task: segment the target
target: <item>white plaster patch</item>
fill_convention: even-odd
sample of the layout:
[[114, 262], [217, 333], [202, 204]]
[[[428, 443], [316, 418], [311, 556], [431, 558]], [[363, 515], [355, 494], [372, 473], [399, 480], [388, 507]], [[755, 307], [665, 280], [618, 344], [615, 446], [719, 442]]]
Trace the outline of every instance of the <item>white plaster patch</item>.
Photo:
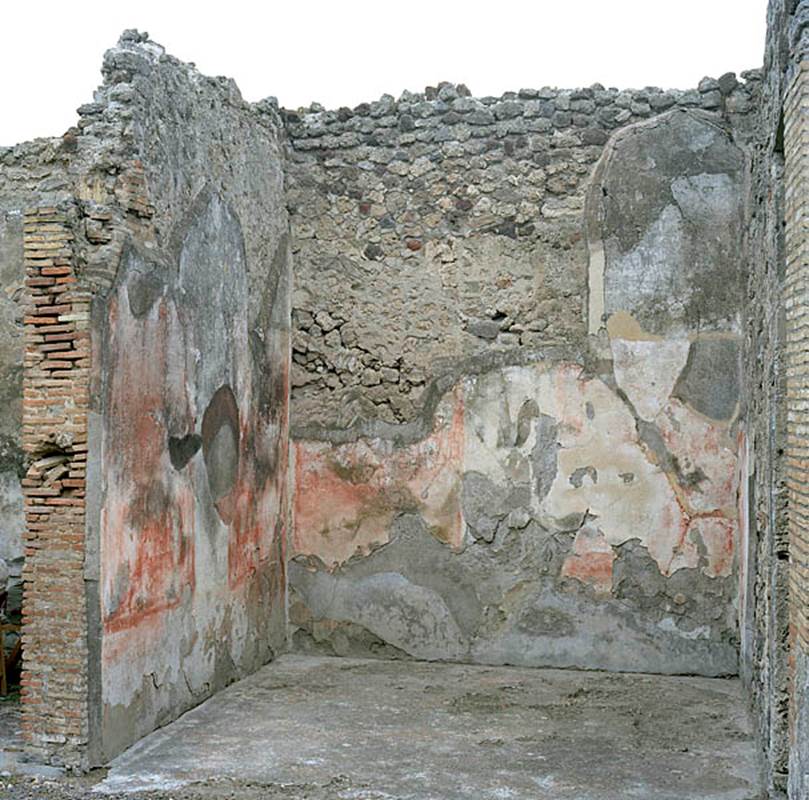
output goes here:
[[[688, 525], [666, 474], [648, 459], [637, 438], [634, 419], [624, 403], [603, 382], [583, 376], [580, 366], [570, 364], [551, 367], [545, 365], [514, 367], [467, 381], [465, 402], [466, 422], [464, 469], [479, 471], [499, 486], [513, 483], [513, 465], [522, 458], [530, 466], [532, 486], [536, 486], [536, 422], [526, 440], [518, 445], [504, 438], [513, 429], [523, 404], [533, 400], [539, 412], [556, 420], [557, 471], [547, 496], [542, 501], [532, 492], [532, 512], [560, 519], [575, 513], [592, 515], [606, 542], [614, 547], [634, 538], [645, 545], [665, 576], [683, 566], [697, 566], [698, 549], [684, 540]], [[571, 480], [577, 471], [587, 479]]]
[[672, 392], [679, 376], [687, 361], [690, 344], [687, 339], [662, 340], [632, 340], [617, 338], [611, 340], [615, 376], [618, 386], [623, 390], [641, 418], [651, 422], [662, 409]]
[[701, 626], [689, 631], [685, 631], [678, 627], [674, 619], [670, 617], [665, 617], [659, 622], [657, 627], [667, 632], [673, 633], [683, 638], [692, 640], [705, 639], [709, 639], [711, 634], [709, 626]]

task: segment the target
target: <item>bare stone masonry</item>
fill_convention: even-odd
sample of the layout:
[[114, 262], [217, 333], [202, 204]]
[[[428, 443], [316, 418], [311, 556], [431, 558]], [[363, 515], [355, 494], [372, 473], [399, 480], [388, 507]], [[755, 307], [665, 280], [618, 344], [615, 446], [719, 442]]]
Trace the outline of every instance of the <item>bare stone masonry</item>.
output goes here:
[[769, 792], [806, 793], [809, 568], [805, 513], [805, 141], [807, 1], [771, 0], [764, 68], [704, 80], [693, 90], [525, 89], [496, 98], [475, 98], [465, 86], [446, 83], [345, 109], [280, 110], [272, 99], [246, 104], [232, 81], [205, 77], [138, 32], [128, 30], [103, 60], [104, 83], [65, 136], [0, 150], [0, 368], [9, 396], [0, 409], [0, 555], [24, 584], [23, 726], [31, 758], [81, 770], [107, 762], [132, 743], [282, 653], [708, 676], [741, 675], [753, 696]]

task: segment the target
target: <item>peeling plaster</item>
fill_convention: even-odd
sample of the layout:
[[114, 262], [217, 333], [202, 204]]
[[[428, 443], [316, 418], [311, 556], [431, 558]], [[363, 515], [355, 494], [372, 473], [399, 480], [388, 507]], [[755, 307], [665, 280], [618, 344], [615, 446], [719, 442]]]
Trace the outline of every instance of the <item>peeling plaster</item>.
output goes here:
[[[416, 657], [465, 659], [466, 646], [484, 660], [517, 647], [517, 629], [526, 651], [520, 663], [555, 663], [525, 628], [532, 583], [511, 584], [518, 575], [532, 575], [520, 562], [534, 546], [546, 553], [533, 580], [557, 582], [557, 591], [591, 591], [591, 602], [608, 602], [614, 593], [613, 569], [622, 547], [633, 541], [646, 550], [662, 582], [678, 574], [722, 578], [731, 574], [735, 550], [736, 508], [723, 503], [736, 486], [718, 480], [736, 463], [721, 445], [724, 423], [709, 424], [670, 396], [657, 416], [666, 423], [662, 431], [636, 417], [626, 396], [575, 363], [542, 362], [528, 366], [510, 366], [464, 379], [443, 399], [433, 434], [420, 443], [397, 448], [384, 440], [367, 440], [335, 448], [324, 443], [296, 442], [296, 519], [291, 582], [312, 615], [306, 625], [357, 625], [399, 650]], [[432, 563], [439, 572], [444, 561], [489, 574], [492, 596], [473, 645], [464, 635], [462, 647], [443, 629], [441, 644], [424, 630], [401, 625], [401, 613], [415, 601], [422, 580], [408, 573], [411, 555], [392, 548], [391, 533], [400, 515], [420, 515], [426, 531], [435, 531], [435, 519], [448, 513], [460, 523], [451, 542], [432, 536], [445, 555]], [[386, 611], [360, 610], [351, 598], [364, 584], [385, 552]], [[430, 615], [455, 614], [446, 607], [447, 593], [429, 600]], [[696, 472], [722, 484], [702, 490], [687, 477]], [[571, 651], [578, 654], [571, 663], [589, 663], [581, 640]], [[462, 493], [419, 488], [463, 485]], [[657, 347], [651, 355], [666, 363], [667, 350]], [[655, 449], [643, 437], [656, 430]], [[505, 639], [503, 630], [523, 620]], [[687, 503], [690, 495], [699, 499], [695, 509]], [[665, 372], [664, 366], [655, 362], [650, 369]], [[691, 576], [680, 593], [689, 602], [687, 586]], [[684, 362], [688, 343], [678, 350]], [[399, 594], [403, 607], [393, 613]], [[571, 643], [581, 634], [570, 631]]]

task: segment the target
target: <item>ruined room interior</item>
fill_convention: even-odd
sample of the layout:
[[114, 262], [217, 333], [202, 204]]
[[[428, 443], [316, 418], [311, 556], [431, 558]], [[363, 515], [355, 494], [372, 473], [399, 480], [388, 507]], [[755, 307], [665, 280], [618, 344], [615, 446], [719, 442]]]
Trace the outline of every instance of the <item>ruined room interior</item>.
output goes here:
[[703, 80], [694, 90], [524, 89], [491, 99], [450, 83], [338, 110], [246, 103], [231, 79], [206, 77], [136, 30], [103, 55], [103, 82], [65, 135], [0, 149], [0, 625], [5, 681], [0, 706], [0, 771], [56, 777], [109, 768], [97, 791], [171, 790], [212, 779], [276, 788], [278, 797], [803, 800], [809, 799], [809, 357], [809, 226], [809, 1], [770, 0], [764, 66]]

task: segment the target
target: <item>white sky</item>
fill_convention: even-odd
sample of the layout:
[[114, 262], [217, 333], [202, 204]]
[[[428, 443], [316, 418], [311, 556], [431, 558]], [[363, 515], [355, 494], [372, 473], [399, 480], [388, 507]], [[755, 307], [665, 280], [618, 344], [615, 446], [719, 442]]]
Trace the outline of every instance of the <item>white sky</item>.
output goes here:
[[352, 106], [387, 93], [398, 96], [403, 89], [419, 91], [442, 80], [465, 83], [478, 96], [547, 85], [573, 88], [599, 82], [606, 86], [692, 88], [701, 78], [762, 65], [767, 0], [489, 0], [484, 3], [473, 0], [202, 0], [189, 2], [174, 0], [2, 0], [0, 7], [0, 146], [36, 137], [59, 135], [76, 121], [75, 108], [90, 100], [99, 81], [102, 54], [126, 27], [145, 30], [169, 52], [211, 74], [234, 77], [248, 101], [275, 94], [282, 105], [291, 108], [317, 101], [328, 107]]

